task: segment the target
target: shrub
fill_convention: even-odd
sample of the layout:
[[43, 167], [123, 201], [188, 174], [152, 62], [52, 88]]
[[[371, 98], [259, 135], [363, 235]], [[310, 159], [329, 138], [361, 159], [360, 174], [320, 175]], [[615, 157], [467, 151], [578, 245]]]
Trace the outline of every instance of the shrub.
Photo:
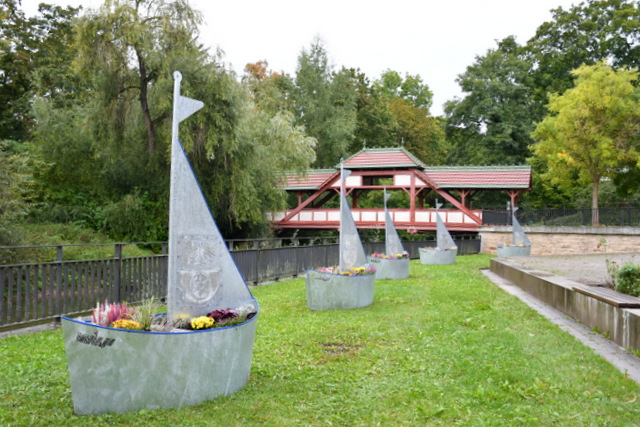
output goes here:
[[640, 265], [631, 263], [626, 263], [621, 267], [620, 267], [617, 273], [617, 279], [616, 290], [619, 292], [635, 296], [640, 296]]

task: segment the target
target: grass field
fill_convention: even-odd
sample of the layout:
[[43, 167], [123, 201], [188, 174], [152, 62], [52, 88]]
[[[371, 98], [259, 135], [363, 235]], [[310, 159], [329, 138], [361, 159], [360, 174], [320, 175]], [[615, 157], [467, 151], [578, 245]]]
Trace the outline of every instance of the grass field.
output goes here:
[[0, 425], [158, 425], [162, 426], [333, 425], [341, 426], [400, 425], [448, 425], [499, 426], [503, 425], [614, 426], [637, 425], [640, 418], [639, 386], [592, 351], [514, 297], [500, 290], [479, 271], [489, 265], [489, 255], [459, 256], [456, 265], [428, 266], [412, 260], [410, 279], [376, 281], [375, 302], [369, 307], [351, 310], [311, 312], [306, 305], [304, 278], [251, 288], [261, 306], [250, 381], [241, 391], [193, 407], [96, 416], [74, 416], [61, 330], [0, 338]]

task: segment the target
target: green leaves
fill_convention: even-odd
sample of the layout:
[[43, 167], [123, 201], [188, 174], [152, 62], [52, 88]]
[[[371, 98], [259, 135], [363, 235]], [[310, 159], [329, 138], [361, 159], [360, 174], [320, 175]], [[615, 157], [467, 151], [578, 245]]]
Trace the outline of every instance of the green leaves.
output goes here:
[[623, 166], [625, 162], [638, 160], [637, 147], [640, 122], [640, 112], [633, 84], [638, 78], [638, 71], [620, 70], [616, 71], [601, 62], [593, 66], [582, 66], [573, 72], [576, 78], [575, 87], [566, 91], [563, 95], [552, 95], [548, 107], [551, 114], [538, 124], [533, 135], [539, 142], [534, 147], [534, 155], [545, 163], [548, 169], [541, 177], [568, 191], [575, 185], [573, 181], [577, 175], [583, 184], [593, 184], [592, 207], [598, 208], [598, 188], [601, 178], [612, 176], [616, 168]]

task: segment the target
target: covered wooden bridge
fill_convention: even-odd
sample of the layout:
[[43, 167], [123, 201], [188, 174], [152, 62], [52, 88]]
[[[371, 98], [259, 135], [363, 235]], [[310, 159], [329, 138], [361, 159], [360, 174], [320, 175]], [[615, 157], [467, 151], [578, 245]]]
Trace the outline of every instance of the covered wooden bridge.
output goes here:
[[[378, 208], [359, 208], [358, 201], [363, 192], [387, 189], [387, 191], [402, 190], [409, 195], [409, 207], [389, 210], [396, 228], [406, 230], [411, 233], [432, 231], [436, 229], [435, 209], [425, 208], [425, 198], [432, 192], [437, 193], [437, 199], [445, 201], [448, 208], [439, 210], [450, 232], [474, 232], [482, 222], [482, 211], [469, 208], [473, 196], [481, 191], [504, 191], [513, 207], [517, 206], [518, 198], [526, 191], [531, 189], [531, 166], [448, 166], [428, 167], [404, 148], [385, 148], [380, 149], [364, 149], [345, 161], [344, 168], [352, 171], [346, 181], [345, 190], [350, 201], [353, 216], [358, 228], [384, 228], [384, 210], [382, 206]], [[338, 229], [340, 216], [338, 207], [327, 208], [327, 202], [339, 194], [340, 166], [335, 169], [313, 170], [304, 175], [288, 175], [285, 190], [297, 196], [298, 204], [295, 208], [273, 215], [273, 227], [280, 229], [292, 228], [299, 229]]]

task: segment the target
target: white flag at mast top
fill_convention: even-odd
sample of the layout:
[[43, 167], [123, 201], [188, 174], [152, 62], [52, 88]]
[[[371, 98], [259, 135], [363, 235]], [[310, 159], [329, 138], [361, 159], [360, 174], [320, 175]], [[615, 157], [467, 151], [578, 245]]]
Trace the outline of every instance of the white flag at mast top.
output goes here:
[[202, 108], [203, 108], [204, 104], [203, 102], [186, 97], [180, 96], [180, 85], [182, 78], [180, 71], [174, 71], [174, 101], [173, 112], [172, 135], [172, 143], [177, 142], [178, 140], [178, 133], [179, 123]]

